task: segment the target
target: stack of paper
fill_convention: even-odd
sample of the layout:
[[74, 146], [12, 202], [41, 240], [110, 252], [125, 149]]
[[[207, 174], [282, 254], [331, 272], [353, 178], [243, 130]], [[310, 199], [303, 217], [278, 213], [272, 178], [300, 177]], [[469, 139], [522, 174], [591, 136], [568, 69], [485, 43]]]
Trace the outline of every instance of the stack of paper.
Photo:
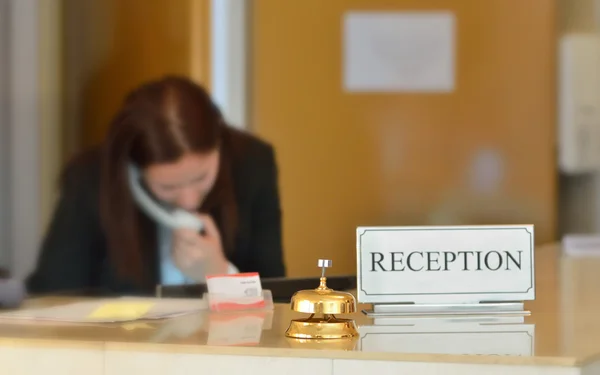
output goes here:
[[131, 297], [122, 297], [124, 298], [104, 299], [73, 303], [43, 308], [19, 310], [0, 314], [0, 322], [12, 320], [43, 321], [82, 323], [108, 323], [170, 318], [194, 313], [207, 309], [207, 301], [200, 299], [143, 298]]

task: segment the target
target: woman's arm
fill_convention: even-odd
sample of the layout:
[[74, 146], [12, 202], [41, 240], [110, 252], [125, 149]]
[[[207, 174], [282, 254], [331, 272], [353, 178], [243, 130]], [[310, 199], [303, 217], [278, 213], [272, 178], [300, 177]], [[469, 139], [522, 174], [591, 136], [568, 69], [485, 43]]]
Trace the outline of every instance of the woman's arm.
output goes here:
[[95, 258], [94, 248], [101, 242], [99, 220], [95, 206], [97, 202], [94, 197], [98, 187], [94, 185], [96, 179], [90, 177], [92, 171], [84, 168], [69, 168], [65, 174], [62, 185], [61, 194], [45, 236], [42, 243], [35, 270], [26, 281], [28, 292], [32, 294], [50, 293], [71, 290], [82, 290], [92, 287], [94, 266], [100, 267], [99, 260]]

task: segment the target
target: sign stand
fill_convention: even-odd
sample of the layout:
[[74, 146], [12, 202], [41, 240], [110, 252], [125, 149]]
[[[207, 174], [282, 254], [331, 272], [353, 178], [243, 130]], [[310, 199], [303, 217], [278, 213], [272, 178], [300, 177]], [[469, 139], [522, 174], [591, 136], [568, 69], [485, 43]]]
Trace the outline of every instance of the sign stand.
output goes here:
[[524, 302], [499, 302], [497, 303], [487, 302], [483, 303], [445, 304], [412, 304], [408, 303], [396, 304], [373, 304], [373, 310], [362, 310], [365, 315], [372, 317], [412, 316], [419, 315], [513, 315], [530, 315], [530, 311], [524, 311]]

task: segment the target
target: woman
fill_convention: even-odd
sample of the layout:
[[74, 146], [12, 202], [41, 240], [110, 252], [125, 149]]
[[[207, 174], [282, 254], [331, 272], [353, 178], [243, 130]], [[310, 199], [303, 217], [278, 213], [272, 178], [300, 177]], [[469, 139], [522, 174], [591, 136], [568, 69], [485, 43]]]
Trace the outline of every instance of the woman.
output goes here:
[[[206, 274], [217, 274], [256, 271], [263, 277], [284, 277], [285, 269], [282, 258], [281, 219], [275, 158], [272, 147], [259, 139], [226, 126], [220, 113], [205, 90], [185, 78], [169, 77], [140, 86], [129, 95], [115, 118], [103, 143], [96, 149], [87, 151], [66, 168], [62, 180], [62, 194], [42, 246], [36, 269], [27, 279], [29, 293], [53, 293], [61, 291], [101, 290], [106, 293], [123, 294], [152, 294], [157, 284], [179, 284], [203, 281]], [[145, 206], [154, 203], [167, 213], [181, 208], [194, 216], [192, 223], [174, 224], [156, 214]], [[144, 205], [143, 194], [149, 201]]]

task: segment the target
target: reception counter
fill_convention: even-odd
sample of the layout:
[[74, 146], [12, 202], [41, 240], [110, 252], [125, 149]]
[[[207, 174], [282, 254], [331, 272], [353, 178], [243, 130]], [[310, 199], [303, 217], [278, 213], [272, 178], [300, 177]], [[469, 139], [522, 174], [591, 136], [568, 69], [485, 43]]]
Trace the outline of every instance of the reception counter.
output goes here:
[[[359, 313], [353, 314], [361, 335], [355, 340], [326, 341], [318, 342], [288, 339], [283, 334], [290, 320], [304, 316], [290, 311], [288, 305], [276, 305], [273, 312], [218, 314], [205, 312], [162, 321], [151, 321], [121, 324], [93, 325], [0, 322], [0, 367], [5, 374], [35, 374], [50, 373], [101, 375], [129, 374], [135, 372], [146, 375], [203, 373], [214, 374], [349, 374], [375, 372], [379, 375], [404, 373], [435, 374], [542, 374], [600, 374], [600, 259], [563, 257], [559, 245], [549, 245], [536, 248], [536, 275], [537, 299], [525, 305], [532, 314], [522, 321], [517, 317], [468, 319], [408, 318], [382, 324]], [[66, 298], [47, 297], [28, 301], [26, 307], [54, 305], [74, 301]]]

